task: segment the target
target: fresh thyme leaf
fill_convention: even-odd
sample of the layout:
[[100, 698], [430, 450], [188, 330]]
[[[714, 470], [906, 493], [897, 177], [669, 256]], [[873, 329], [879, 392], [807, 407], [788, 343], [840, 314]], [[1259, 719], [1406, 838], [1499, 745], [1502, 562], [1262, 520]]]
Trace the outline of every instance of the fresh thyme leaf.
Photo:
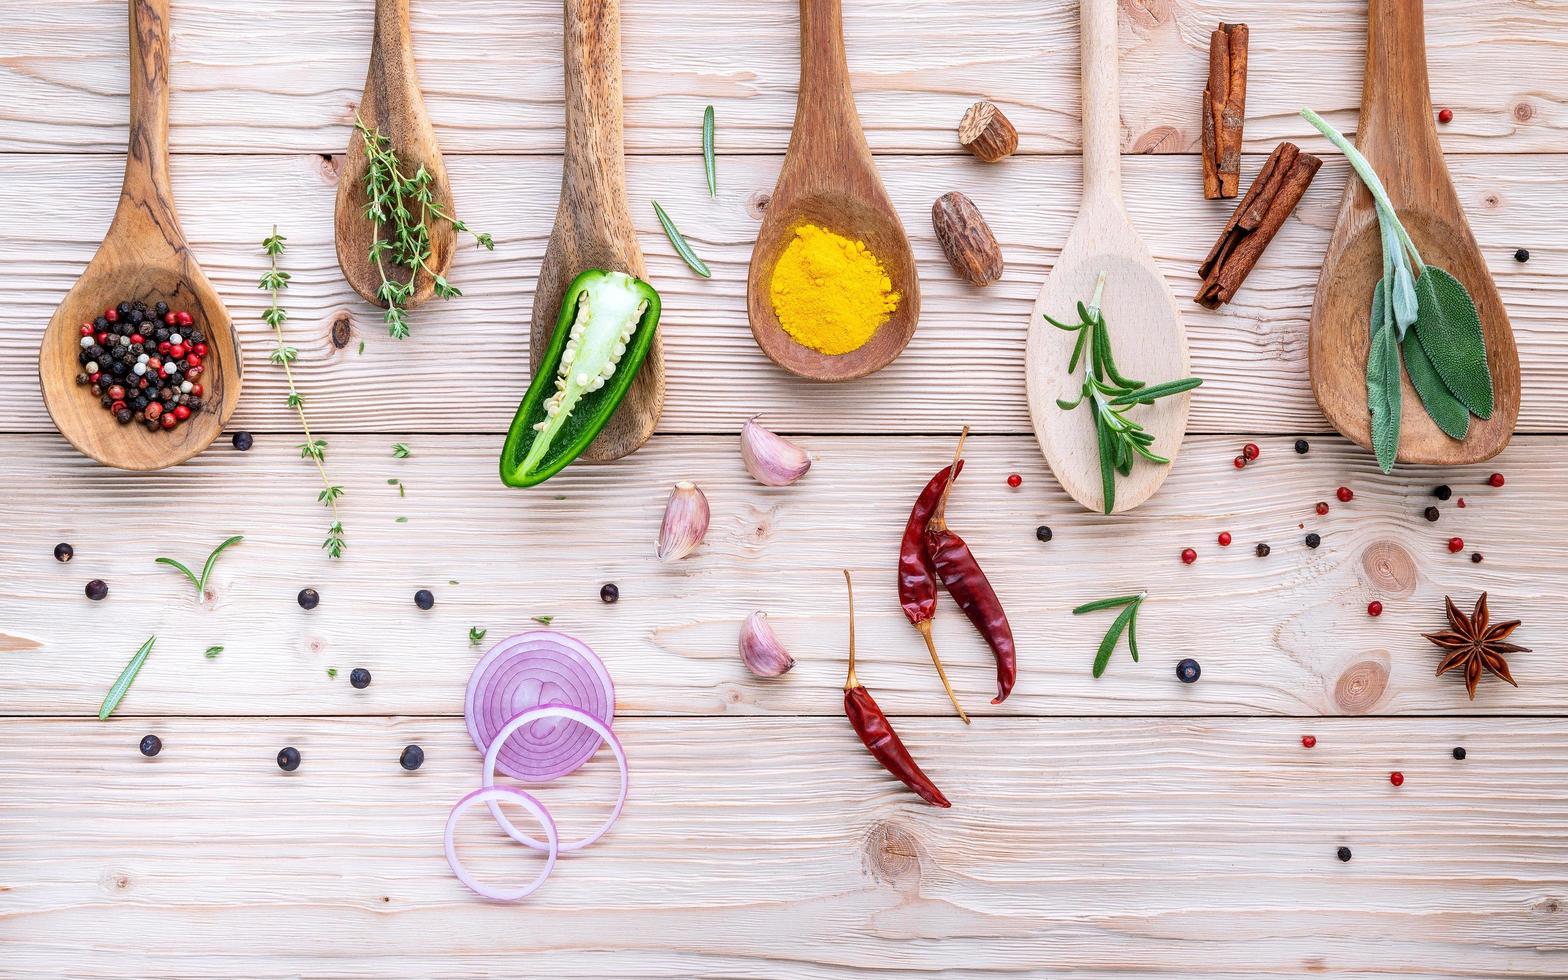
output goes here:
[[535, 616], [531, 617], [532, 621], [536, 622], [542, 625], [549, 626], [555, 617], [546, 615], [547, 616]]
[[108, 691], [99, 710], [98, 717], [100, 721], [107, 720], [120, 703], [145, 662], [156, 640], [156, 635], [149, 637], [132, 657]]
[[395, 518], [395, 523], [407, 523], [409, 519], [407, 516], [399, 516]]
[[398, 488], [399, 496], [402, 497], [406, 495], [406, 488], [400, 479], [394, 478], [390, 478], [386, 481], [389, 486], [395, 486]]
[[696, 254], [665, 211], [656, 200], [652, 205], [658, 219], [669, 240], [682, 260], [695, 272], [703, 278], [711, 278], [711, 270]]
[[412, 455], [409, 447], [405, 444], [400, 442], [392, 444], [392, 453], [394, 458], [403, 459], [407, 458]]
[[364, 340], [361, 340], [358, 345], [358, 349], [357, 354], [362, 355], [364, 353], [366, 344]]
[[715, 115], [714, 108], [710, 103], [704, 111], [702, 134], [702, 144], [707, 184], [710, 194], [710, 199], [716, 197], [716, 161], [714, 144], [715, 126]]
[[482, 629], [475, 626], [471, 626], [468, 632], [468, 638], [471, 645], [476, 646], [480, 644], [483, 640], [488, 631], [487, 629]]
[[326, 673], [329, 679], [335, 679], [338, 673], [337, 668], [333, 667], [326, 668]]
[[215, 659], [226, 649], [220, 645], [215, 645], [207, 648], [203, 656], [207, 659]]

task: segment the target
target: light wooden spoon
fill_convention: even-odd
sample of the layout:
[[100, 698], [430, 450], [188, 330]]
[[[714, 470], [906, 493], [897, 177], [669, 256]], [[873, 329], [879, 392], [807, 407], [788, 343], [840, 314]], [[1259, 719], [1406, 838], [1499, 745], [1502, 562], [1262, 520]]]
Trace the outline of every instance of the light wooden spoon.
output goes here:
[[[390, 138], [406, 176], [412, 176], [422, 164], [431, 175], [433, 199], [450, 215], [455, 214], [448, 179], [436, 136], [426, 113], [413, 53], [409, 17], [409, 0], [376, 0], [372, 47], [358, 115], [367, 126]], [[335, 215], [335, 244], [340, 268], [348, 284], [366, 301], [385, 307], [377, 295], [382, 283], [382, 271], [368, 253], [377, 235], [376, 224], [364, 216], [368, 200], [363, 184], [370, 164], [361, 133], [353, 129], [338, 179]], [[449, 222], [431, 219], [428, 223], [431, 244], [430, 269], [444, 276], [451, 265], [456, 238]], [[404, 307], [411, 310], [434, 294], [434, 278], [421, 271], [415, 281], [415, 291]], [[383, 258], [388, 276], [407, 283], [410, 272]], [[390, 234], [390, 228], [382, 228], [382, 236]]]
[[[1456, 441], [1441, 431], [1425, 412], [1407, 375], [1402, 375], [1403, 405], [1397, 461], [1458, 466], [1496, 456], [1509, 442], [1519, 413], [1520, 381], [1518, 357], [1509, 319], [1454, 191], [1434, 126], [1427, 81], [1422, 0], [1370, 0], [1368, 7], [1368, 44], [1356, 145], [1378, 173], [1399, 217], [1425, 260], [1450, 272], [1469, 290], [1479, 313], [1493, 383], [1494, 405], [1490, 419], [1471, 418], [1466, 439]], [[1372, 196], [1352, 172], [1321, 273], [1310, 324], [1309, 367], [1314, 395], [1329, 422], [1344, 436], [1362, 446], [1371, 447], [1366, 377], [1371, 294], [1382, 271], [1381, 244]]]
[[[1117, 23], [1116, 0], [1082, 0], [1080, 5], [1081, 41], [1081, 84], [1084, 186], [1080, 211], [1060, 255], [1038, 296], [1029, 326], [1026, 351], [1026, 384], [1031, 422], [1051, 469], [1066, 492], [1085, 507], [1103, 513], [1104, 496], [1095, 427], [1086, 406], [1064, 411], [1055, 401], [1076, 399], [1081, 389], [1083, 364], [1069, 377], [1067, 367], [1077, 335], [1055, 328], [1044, 320], [1046, 312], [1062, 322], [1076, 322], [1076, 303], [1089, 303], [1100, 273], [1108, 275], [1102, 307], [1118, 366], [1127, 377], [1155, 384], [1182, 379], [1190, 373], [1185, 329], [1172, 295], [1145, 244], [1131, 224], [1121, 198]], [[1155, 436], [1151, 451], [1174, 461], [1183, 439], [1190, 395], [1178, 394], [1132, 410], [1131, 416]], [[1115, 513], [1136, 508], [1159, 488], [1171, 467], [1139, 459], [1128, 476], [1116, 475]]]
[[[757, 343], [770, 359], [792, 373], [812, 380], [839, 381], [867, 376], [891, 363], [911, 340], [918, 321], [920, 304], [918, 275], [905, 231], [878, 175], [854, 103], [843, 42], [841, 0], [800, 0], [800, 81], [792, 135], [778, 182], [769, 200], [750, 262], [747, 286], [748, 320]], [[771, 275], [778, 260], [799, 226], [810, 223], [864, 243], [881, 260], [900, 299], [897, 309], [864, 346], [842, 355], [827, 355], [797, 343], [779, 324], [770, 296]]]
[[[169, 0], [129, 0], [130, 115], [126, 166], [117, 211], [100, 247], [49, 322], [40, 346], [39, 371], [44, 402], [57, 428], [76, 449], [103, 464], [129, 470], [155, 470], [185, 461], [205, 449], [220, 433], [238, 401], [241, 385], [241, 359], [227, 311], [190, 251], [179, 223], [168, 175], [168, 101]], [[203, 364], [204, 407], [173, 431], [149, 431], [135, 421], [122, 426], [75, 377], [81, 371], [79, 327], [120, 302], [140, 300], [151, 306], [162, 300], [172, 309], [189, 311], [205, 336], [209, 351]]]
[[[625, 190], [619, 16], [619, 0], [564, 0], [565, 138], [562, 187], [554, 226], [541, 266], [534, 296], [530, 354], [532, 370], [536, 372], [555, 329], [565, 289], [580, 272], [593, 268], [624, 272], [645, 280], [648, 274], [629, 211]], [[579, 458], [595, 461], [610, 461], [631, 454], [651, 437], [662, 410], [665, 384], [661, 337], [657, 333], [637, 376], [609, 422]]]

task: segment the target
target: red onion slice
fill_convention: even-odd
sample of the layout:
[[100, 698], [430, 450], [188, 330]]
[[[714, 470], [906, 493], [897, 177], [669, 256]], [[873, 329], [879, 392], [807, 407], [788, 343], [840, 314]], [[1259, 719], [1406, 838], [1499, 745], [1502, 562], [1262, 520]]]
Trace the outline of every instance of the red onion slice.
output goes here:
[[628, 764], [622, 745], [608, 727], [590, 715], [574, 708], [558, 705], [547, 705], [523, 711], [505, 725], [487, 751], [482, 772], [482, 793], [493, 786], [498, 758], [505, 742], [515, 731], [547, 718], [568, 720], [590, 730], [607, 744], [615, 756], [620, 774], [620, 791], [610, 815], [600, 827], [588, 836], [569, 843], [541, 842], [525, 834], [509, 821], [495, 801], [489, 801], [489, 809], [499, 825], [512, 839], [538, 850], [557, 849], [562, 853], [583, 849], [598, 841], [614, 824], [622, 811], [628, 792]]
[[[537, 706], [568, 705], [609, 727], [614, 721], [614, 686], [606, 667], [590, 648], [572, 636], [553, 630], [534, 630], [499, 641], [474, 668], [466, 692], [465, 721], [478, 751], [488, 753], [502, 728], [519, 714]], [[597, 750], [602, 739], [584, 724], [561, 716], [541, 716], [525, 728], [513, 728], [503, 742], [494, 767], [503, 774], [531, 783], [548, 782], [579, 769]]]
[[[547, 810], [533, 797], [519, 790], [502, 786], [487, 786], [467, 794], [456, 803], [450, 812], [444, 829], [444, 847], [449, 866], [459, 881], [479, 895], [493, 901], [510, 902], [519, 900], [531, 894], [541, 886], [553, 871], [559, 849], [558, 831]], [[499, 801], [503, 799], [520, 805], [539, 821], [544, 829], [547, 840], [536, 847], [547, 852], [545, 864], [538, 876], [527, 885], [507, 889], [491, 887], [478, 882], [469, 875], [457, 856], [455, 845], [455, 829], [459, 817], [467, 808], [479, 802], [486, 802], [494, 812], [499, 813]]]

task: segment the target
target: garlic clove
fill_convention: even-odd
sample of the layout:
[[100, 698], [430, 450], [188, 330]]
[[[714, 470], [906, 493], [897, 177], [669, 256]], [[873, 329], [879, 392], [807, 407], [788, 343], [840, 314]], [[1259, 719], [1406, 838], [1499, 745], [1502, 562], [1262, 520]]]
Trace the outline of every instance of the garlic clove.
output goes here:
[[787, 486], [804, 476], [811, 466], [811, 460], [802, 448], [765, 428], [753, 418], [746, 421], [741, 431], [741, 452], [747, 471], [759, 482], [768, 486]]
[[687, 557], [703, 540], [710, 524], [710, 511], [708, 502], [702, 491], [692, 481], [680, 481], [672, 490], [666, 506], [657, 546], [657, 558], [662, 561], [675, 561]]
[[752, 673], [760, 677], [774, 677], [788, 672], [795, 664], [795, 660], [784, 648], [768, 623], [765, 612], [753, 612], [745, 621], [740, 632], [739, 647], [742, 660]]

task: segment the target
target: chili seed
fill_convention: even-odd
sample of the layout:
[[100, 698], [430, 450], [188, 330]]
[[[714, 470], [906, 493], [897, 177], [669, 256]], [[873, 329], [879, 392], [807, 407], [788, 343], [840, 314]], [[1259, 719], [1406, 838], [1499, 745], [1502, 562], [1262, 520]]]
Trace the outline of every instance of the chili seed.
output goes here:
[[1374, 600], [1367, 605], [1367, 612], [1370, 617], [1379, 617], [1383, 611], [1383, 605], [1380, 601]]
[[1319, 534], [1314, 532], [1306, 534], [1305, 543], [1309, 549], [1316, 549], [1321, 543], [1321, 538]]
[[619, 597], [619, 591], [617, 586], [613, 583], [607, 583], [602, 586], [600, 594], [601, 601], [607, 604], [612, 604], [618, 601]]
[[234, 448], [240, 451], [248, 451], [252, 448], [254, 441], [253, 437], [248, 431], [239, 431], [234, 433], [231, 441]]
[[1395, 771], [1390, 773], [1389, 779], [1391, 784], [1396, 787], [1401, 786], [1404, 781], [1404, 777], [1402, 773], [1398, 771]]
[[1310, 448], [1309, 443], [1306, 439], [1297, 439], [1294, 444], [1295, 453], [1303, 455], [1307, 454]]
[[422, 589], [415, 592], [414, 599], [415, 605], [422, 610], [428, 610], [433, 607], [435, 600], [433, 593], [427, 589]]
[[1053, 536], [1053, 531], [1049, 526], [1041, 525], [1036, 528], [1035, 534], [1038, 540], [1044, 542], [1048, 542], [1052, 540]]
[[1336, 491], [1336, 497], [1341, 502], [1348, 502], [1353, 499], [1354, 493], [1349, 487], [1341, 486]]
[[1197, 558], [1197, 554], [1194, 549], [1188, 548], [1181, 552], [1180, 557], [1182, 562], [1189, 565], [1195, 562]]
[[1257, 543], [1255, 550], [1256, 556], [1260, 558], [1266, 557], [1270, 554], [1271, 550], [1270, 546], [1266, 543]]
[[1440, 512], [1436, 506], [1429, 506], [1424, 509], [1423, 514], [1424, 518], [1430, 522], [1435, 522], [1439, 520]]
[[1487, 481], [1490, 486], [1497, 488], [1504, 486], [1505, 482], [1504, 476], [1500, 473], [1493, 472], [1489, 477]]
[[1197, 681], [1201, 675], [1201, 667], [1195, 659], [1185, 658], [1176, 665], [1176, 675], [1181, 682], [1189, 684]]
[[371, 682], [371, 675], [367, 668], [357, 667], [350, 672], [350, 683], [356, 689], [365, 689]]
[[320, 599], [318, 592], [314, 589], [310, 588], [304, 588], [298, 593], [297, 598], [298, 604], [303, 608], [307, 610], [316, 608], [319, 603]]
[[1462, 538], [1456, 536], [1449, 539], [1448, 544], [1448, 550], [1452, 553], [1456, 553], [1464, 549], [1464, 543]]
[[1341, 845], [1336, 852], [1338, 859], [1342, 862], [1349, 862], [1353, 856], [1350, 848]]
[[88, 582], [85, 587], [85, 594], [90, 600], [99, 601], [105, 598], [108, 593], [108, 586], [102, 579], [93, 579]]
[[1518, 248], [1514, 254], [1516, 261], [1521, 263], [1528, 262], [1530, 258], [1530, 252], [1524, 248]]
[[1451, 498], [1452, 492], [1451, 487], [1445, 484], [1435, 487], [1432, 494], [1438, 499], [1442, 501], [1446, 501]]
[[1472, 563], [1481, 563], [1483, 560], [1483, 555], [1479, 552], [1474, 552], [1471, 556]]
[[399, 762], [402, 768], [408, 771], [418, 770], [423, 764], [425, 756], [421, 747], [416, 744], [411, 744], [404, 747], [400, 755]]
[[56, 545], [54, 551], [54, 556], [56, 560], [63, 563], [68, 562], [74, 557], [74, 548], [68, 543], [62, 543]]
[[1305, 735], [1301, 737], [1301, 743], [1304, 748], [1310, 749], [1316, 746], [1317, 741], [1314, 735]]
[[293, 772], [299, 767], [301, 760], [300, 752], [295, 748], [291, 746], [280, 750], [277, 755], [277, 763], [280, 769], [286, 772]]
[[1232, 542], [1232, 535], [1228, 532], [1220, 532], [1218, 536], [1218, 544], [1223, 547], [1228, 547]]
[[145, 736], [141, 739], [139, 748], [142, 755], [149, 757], [154, 757], [160, 753], [162, 746], [161, 739], [156, 735], [150, 734]]
[[1451, 122], [1453, 118], [1453, 112], [1451, 108], [1445, 107], [1439, 110], [1437, 118], [1440, 124], [1447, 124]]
[[1466, 757], [1467, 754], [1465, 748], [1461, 747], [1455, 747], [1452, 751], [1452, 757], [1456, 760], [1463, 761]]
[[1020, 474], [1014, 473], [1008, 476], [1006, 481], [1008, 486], [1014, 488], [1020, 487], [1022, 483], [1022, 478]]

